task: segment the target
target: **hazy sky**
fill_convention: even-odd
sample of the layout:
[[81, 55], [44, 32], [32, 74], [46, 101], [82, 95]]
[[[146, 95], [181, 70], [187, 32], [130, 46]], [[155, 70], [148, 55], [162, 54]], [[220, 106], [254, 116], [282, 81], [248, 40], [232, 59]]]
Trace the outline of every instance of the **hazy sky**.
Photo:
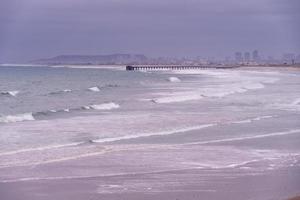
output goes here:
[[215, 57], [231, 55], [236, 51], [251, 51], [256, 49], [267, 55], [278, 55], [285, 52], [291, 52], [300, 53], [300, 0], [0, 0], [0, 62], [25, 61], [38, 58], [50, 57], [61, 54], [100, 54], [123, 53], [141, 53], [151, 56], [192, 56]]

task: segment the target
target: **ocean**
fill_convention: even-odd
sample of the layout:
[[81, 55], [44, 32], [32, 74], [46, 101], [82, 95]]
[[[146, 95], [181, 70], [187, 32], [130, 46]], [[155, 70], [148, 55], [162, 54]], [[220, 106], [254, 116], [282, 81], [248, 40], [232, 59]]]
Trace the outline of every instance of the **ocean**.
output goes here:
[[0, 193], [1, 199], [136, 199], [221, 199], [243, 199], [260, 200], [283, 199], [300, 194], [300, 70], [291, 68], [252, 68], [163, 71], [125, 71], [123, 67], [113, 68], [93, 68], [1, 66], [0, 71]]

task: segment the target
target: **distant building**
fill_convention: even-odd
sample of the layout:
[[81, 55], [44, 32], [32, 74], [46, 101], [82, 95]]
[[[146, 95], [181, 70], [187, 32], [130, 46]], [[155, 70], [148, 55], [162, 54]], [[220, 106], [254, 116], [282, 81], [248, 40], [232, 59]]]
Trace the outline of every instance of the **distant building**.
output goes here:
[[255, 61], [259, 61], [260, 59], [259, 55], [258, 50], [254, 50], [252, 53], [252, 60]]
[[300, 63], [300, 53], [296, 58], [296, 62], [299, 63]]
[[238, 62], [242, 62], [243, 61], [243, 57], [241, 52], [236, 52], [235, 55], [235, 60]]
[[296, 58], [295, 54], [291, 53], [286, 53], [288, 54], [284, 54], [283, 57], [283, 61], [288, 64], [294, 64], [295, 62], [295, 58]]
[[250, 53], [249, 52], [245, 52], [244, 55], [244, 60], [245, 62], [249, 62], [251, 59]]

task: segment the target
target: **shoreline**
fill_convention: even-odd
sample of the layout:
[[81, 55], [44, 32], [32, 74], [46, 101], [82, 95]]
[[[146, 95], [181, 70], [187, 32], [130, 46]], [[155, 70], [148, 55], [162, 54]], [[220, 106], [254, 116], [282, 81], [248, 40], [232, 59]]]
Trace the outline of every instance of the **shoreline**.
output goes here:
[[[209, 181], [204, 180], [206, 176], [201, 170], [193, 169], [188, 169], [183, 171], [137, 174], [133, 174], [105, 177], [92, 177], [73, 179], [47, 180], [39, 180], [4, 183], [0, 183], [0, 192], [4, 200], [14, 199], [15, 200], [39, 200], [64, 199], [81, 200], [89, 197], [93, 199], [118, 200], [151, 200], [155, 199], [174, 200], [192, 200], [207, 199], [212, 200], [227, 199], [238, 200], [243, 199], [248, 200], [252, 199], [289, 200], [299, 200], [299, 190], [296, 185], [299, 181], [300, 168], [295, 166], [262, 174], [237, 176], [233, 176], [232, 172], [226, 171], [223, 176], [217, 175], [219, 170], [207, 170], [207, 174], [217, 173], [211, 177], [215, 180]], [[284, 185], [293, 183], [294, 187], [290, 187], [286, 191]], [[38, 187], [39, 193], [24, 193], [24, 191], [35, 191]], [[187, 179], [192, 181], [179, 183]], [[155, 182], [158, 179], [162, 179], [160, 183]], [[48, 166], [52, 171], [54, 166]], [[296, 196], [291, 199], [290, 196]], [[165, 180], [168, 185], [164, 184]], [[153, 183], [149, 185], [146, 183]]]
[[[7, 149], [37, 148], [32, 150], [15, 154], [1, 155], [0, 193], [4, 200], [38, 200], [65, 199], [80, 200], [84, 199], [127, 200], [197, 200], [202, 199], [217, 200], [222, 199], [241, 200], [286, 200], [291, 197], [299, 195], [300, 166], [299, 143], [300, 136], [298, 119], [299, 99], [298, 86], [300, 73], [291, 68], [244, 67], [232, 70], [210, 70], [188, 74], [184, 72], [129, 73], [113, 70], [67, 70], [44, 68], [15, 69], [5, 67], [10, 79], [2, 79], [4, 84], [10, 81], [15, 83], [14, 71], [25, 72], [18, 84], [31, 83], [32, 87], [21, 87], [20, 91], [31, 91], [29, 101], [30, 105], [43, 94], [51, 94], [52, 90], [63, 91], [67, 89], [75, 92], [65, 92], [53, 95], [48, 95], [41, 101], [36, 101], [41, 108], [30, 107], [30, 111], [68, 108], [67, 112], [57, 117], [52, 115], [35, 121], [2, 125], [1, 130], [4, 141], [2, 146], [10, 145]], [[121, 104], [121, 109], [114, 111], [96, 111], [73, 114], [69, 108], [98, 104], [106, 99]], [[87, 90], [93, 86], [101, 88], [104, 84], [117, 84], [122, 87], [104, 89], [97, 92]], [[11, 105], [16, 105], [23, 97], [21, 92], [19, 96], [10, 98]], [[125, 140], [102, 143], [101, 138], [120, 138]], [[45, 85], [43, 93], [36, 92], [36, 84]], [[57, 148], [47, 148], [54, 144], [73, 144]], [[43, 104], [54, 100], [62, 103], [57, 105]], [[30, 76], [26, 76], [29, 71], [39, 71]], [[50, 70], [51, 76], [40, 76]], [[159, 100], [163, 103], [152, 103], [151, 99]], [[54, 68], [65, 67], [74, 68], [70, 66], [53, 66]], [[133, 82], [138, 84], [131, 87], [126, 87]], [[91, 66], [74, 66], [79, 69]], [[120, 81], [111, 83], [111, 79]], [[103, 66], [92, 66], [97, 69]], [[52, 82], [55, 87], [51, 89]], [[173, 78], [178, 75], [178, 80]]]
[[[98, 69], [105, 68], [112, 69], [124, 67], [124, 68], [128, 65], [145, 66], [143, 65], [151, 66], [155, 66], [159, 65], [168, 66], [168, 64], [28, 64], [20, 63], [14, 64], [6, 63], [8, 64], [2, 63], [4, 64], [0, 64], [0, 67], [45, 67], [64, 68], [62, 67], [71, 68], [77, 68]], [[216, 67], [225, 67], [246, 68], [268, 68], [272, 69], [291, 68], [300, 69], [300, 64], [289, 65], [279, 64], [263, 64], [253, 65], [233, 64], [209, 64], [208, 67], [211, 66], [213, 70], [215, 66]], [[174, 64], [177, 66], [181, 66], [181, 64]], [[229, 68], [227, 69], [231, 69], [233, 68]], [[183, 63], [182, 66], [184, 66]]]

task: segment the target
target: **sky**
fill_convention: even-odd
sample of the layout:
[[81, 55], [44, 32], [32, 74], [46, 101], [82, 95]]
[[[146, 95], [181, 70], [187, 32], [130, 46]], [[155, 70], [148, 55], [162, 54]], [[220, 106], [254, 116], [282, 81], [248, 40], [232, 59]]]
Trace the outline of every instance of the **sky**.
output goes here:
[[256, 49], [262, 54], [267, 55], [279, 56], [283, 53], [295, 52], [300, 55], [300, 0], [251, 0], [247, 1], [239, 0], [0, 0], [0, 62], [23, 62], [41, 58], [47, 58], [59, 55], [75, 54], [94, 55], [121, 53], [127, 53], [144, 54], [151, 57], [211, 57], [219, 58], [232, 55], [237, 51], [252, 51]]

